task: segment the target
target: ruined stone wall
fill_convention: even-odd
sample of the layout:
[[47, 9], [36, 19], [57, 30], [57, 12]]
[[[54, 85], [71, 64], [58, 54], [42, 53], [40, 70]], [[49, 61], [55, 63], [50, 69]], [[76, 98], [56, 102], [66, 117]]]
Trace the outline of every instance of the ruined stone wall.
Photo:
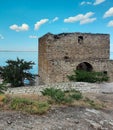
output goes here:
[[47, 77], [48, 79], [48, 72], [50, 69], [49, 68], [49, 64], [47, 56], [47, 46], [46, 37], [45, 37], [39, 40], [39, 53], [38, 57], [39, 55], [38, 60], [38, 69], [39, 73], [38, 71], [39, 76], [39, 80], [40, 84], [43, 84], [47, 82], [48, 81]]
[[109, 60], [108, 63], [108, 75], [110, 78], [110, 82], [113, 82], [113, 60]]
[[54, 35], [50, 34], [50, 35], [47, 39], [47, 48], [48, 58], [53, 59], [59, 59], [64, 60], [65, 57], [69, 57], [71, 59], [69, 60], [78, 59], [98, 59], [104, 58], [105, 59], [109, 59], [109, 35], [105, 34], [89, 34], [75, 33], [69, 34], [64, 34]]
[[48, 33], [39, 39], [39, 74], [45, 84], [59, 82], [64, 82], [68, 81], [67, 76], [73, 73], [73, 69], [76, 69], [79, 64], [83, 62], [86, 62], [92, 65], [93, 70], [98, 71], [105, 71], [110, 72], [108, 68], [111, 68], [108, 66], [112, 66], [112, 63], [111, 65], [107, 65], [109, 64], [109, 43], [110, 43], [108, 34], [100, 34], [80, 33], [66, 33], [55, 35]]
[[73, 70], [76, 70], [77, 67], [80, 63], [85, 61], [86, 62], [92, 65], [94, 71], [96, 71], [109, 72], [109, 68], [108, 70], [109, 64], [107, 63], [110, 63], [106, 60], [102, 60], [104, 61], [100, 60], [99, 61], [93, 60], [84, 60], [82, 61], [77, 61], [72, 63], [63, 61], [56, 61], [56, 65], [53, 65], [53, 67], [51, 67], [51, 72], [49, 76], [50, 78], [49, 83], [60, 82], [66, 82], [68, 81], [67, 76], [67, 75], [71, 75], [73, 74]]

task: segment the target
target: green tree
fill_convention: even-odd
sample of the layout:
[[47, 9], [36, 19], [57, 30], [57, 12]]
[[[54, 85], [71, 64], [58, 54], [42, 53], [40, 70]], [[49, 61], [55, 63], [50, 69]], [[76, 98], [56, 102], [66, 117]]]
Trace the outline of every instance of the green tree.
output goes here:
[[6, 61], [7, 65], [2, 67], [0, 67], [0, 74], [4, 81], [4, 82], [11, 83], [11, 86], [14, 87], [22, 86], [24, 85], [23, 81], [26, 77], [28, 80], [34, 80], [34, 75], [28, 71], [31, 69], [32, 69], [32, 67], [34, 64], [35, 63], [31, 61], [27, 62], [22, 59], [17, 58], [16, 60], [8, 60]]

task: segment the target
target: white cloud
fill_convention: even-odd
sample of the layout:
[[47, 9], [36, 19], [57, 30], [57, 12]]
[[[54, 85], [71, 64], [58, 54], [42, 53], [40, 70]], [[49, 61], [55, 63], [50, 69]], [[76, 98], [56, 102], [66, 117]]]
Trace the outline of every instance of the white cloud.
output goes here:
[[94, 3], [87, 1], [89, 2], [83, 1], [79, 4], [81, 5], [98, 5], [106, 1], [107, 0], [95, 0], [95, 2]]
[[28, 31], [29, 30], [29, 26], [28, 25], [24, 23], [25, 24], [20, 25], [22, 26], [15, 25], [17, 24], [12, 25], [9, 27], [10, 29], [18, 32], [23, 31]]
[[59, 20], [59, 19], [60, 18], [56, 17], [50, 21], [49, 22], [49, 23], [53, 23]]
[[39, 37], [35, 35], [30, 35], [29, 38], [33, 39], [37, 39]]
[[69, 23], [73, 23], [79, 21], [81, 25], [82, 24], [85, 24], [90, 23], [96, 20], [96, 18], [89, 18], [95, 14], [93, 12], [89, 12], [84, 15], [82, 14], [75, 15], [77, 16], [70, 17], [66, 19], [64, 19], [64, 22]]
[[2, 34], [0, 34], [0, 39], [2, 39], [3, 41], [4, 38]]
[[102, 3], [106, 1], [107, 0], [95, 0], [94, 5], [97, 5]]
[[35, 27], [34, 28], [35, 30], [39, 30], [40, 26], [48, 22], [50, 20], [48, 19], [43, 19], [39, 21], [34, 25]]
[[60, 18], [56, 17], [51, 21], [54, 22], [58, 20]]
[[91, 5], [93, 3], [89, 2], [86, 2], [84, 1], [79, 4], [81, 5]]
[[107, 26], [109, 27], [113, 27], [113, 20], [111, 20], [108, 24]]
[[113, 16], [113, 7], [112, 7], [107, 11], [106, 11], [103, 17], [104, 17], [104, 18]]
[[80, 23], [81, 24], [91, 23], [95, 21], [97, 19], [95, 18], [86, 18], [88, 19], [81, 20]]

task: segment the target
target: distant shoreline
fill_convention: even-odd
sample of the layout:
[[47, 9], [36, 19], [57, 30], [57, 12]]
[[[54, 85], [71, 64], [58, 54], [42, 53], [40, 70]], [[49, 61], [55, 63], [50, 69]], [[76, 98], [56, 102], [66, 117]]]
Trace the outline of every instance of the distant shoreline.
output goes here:
[[33, 50], [29, 51], [24, 51], [18, 50], [20, 51], [12, 50], [0, 50], [0, 52], [39, 52], [37, 51], [31, 51]]

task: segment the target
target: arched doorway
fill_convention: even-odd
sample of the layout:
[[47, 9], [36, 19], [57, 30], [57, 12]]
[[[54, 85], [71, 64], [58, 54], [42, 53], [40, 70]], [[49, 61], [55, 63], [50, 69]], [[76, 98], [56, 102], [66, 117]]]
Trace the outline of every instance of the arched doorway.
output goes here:
[[88, 71], [92, 71], [93, 69], [92, 65], [87, 62], [83, 62], [79, 64], [78, 65], [76, 68], [76, 70], [83, 70]]

